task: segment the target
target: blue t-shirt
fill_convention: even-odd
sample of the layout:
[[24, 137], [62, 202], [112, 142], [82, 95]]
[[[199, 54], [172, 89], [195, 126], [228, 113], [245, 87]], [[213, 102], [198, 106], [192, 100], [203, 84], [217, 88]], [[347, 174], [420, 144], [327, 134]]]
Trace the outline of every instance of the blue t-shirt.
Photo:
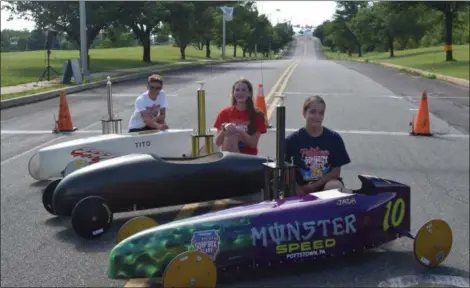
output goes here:
[[341, 136], [336, 132], [323, 126], [323, 133], [317, 137], [313, 137], [308, 134], [305, 128], [301, 128], [297, 131], [293, 133], [286, 138], [286, 161], [290, 163], [292, 157], [297, 168], [297, 182], [301, 185], [316, 181], [332, 170], [334, 168], [343, 166], [351, 162], [343, 141]]

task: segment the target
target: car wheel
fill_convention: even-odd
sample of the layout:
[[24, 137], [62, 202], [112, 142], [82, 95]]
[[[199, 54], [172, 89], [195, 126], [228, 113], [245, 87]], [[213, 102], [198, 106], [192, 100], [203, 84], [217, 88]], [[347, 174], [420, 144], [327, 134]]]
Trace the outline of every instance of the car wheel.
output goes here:
[[158, 226], [158, 224], [156, 221], [149, 217], [144, 216], [140, 216], [131, 219], [126, 222], [117, 233], [116, 242], [116, 244], [118, 244], [124, 240], [132, 236], [133, 235], [145, 230]]
[[72, 210], [72, 218], [71, 220], [74, 231], [80, 236], [86, 239], [95, 239], [101, 237], [110, 227], [113, 220], [113, 213], [104, 199], [96, 196], [89, 196], [79, 201]]
[[62, 172], [62, 174], [64, 178], [70, 174], [88, 165], [88, 163], [86, 160], [82, 159], [76, 159], [76, 160], [69, 162]]
[[43, 205], [44, 207], [50, 214], [55, 215], [52, 202], [53, 202], [53, 195], [56, 188], [62, 179], [58, 179], [53, 181], [47, 185], [43, 192], [42, 199]]

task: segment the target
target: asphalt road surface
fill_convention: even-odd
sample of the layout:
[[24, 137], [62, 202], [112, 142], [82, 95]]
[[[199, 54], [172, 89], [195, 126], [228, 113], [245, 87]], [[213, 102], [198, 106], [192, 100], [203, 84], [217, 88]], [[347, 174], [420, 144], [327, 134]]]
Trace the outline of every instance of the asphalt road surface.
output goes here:
[[[232, 287], [268, 287], [359, 286], [378, 287], [388, 279], [408, 275], [424, 276], [432, 274], [469, 277], [469, 140], [468, 136], [469, 108], [469, 90], [436, 80], [423, 79], [370, 64], [327, 61], [323, 57], [318, 40], [304, 36], [297, 38], [290, 59], [273, 61], [227, 64], [165, 74], [165, 90], [169, 95], [168, 121], [171, 128], [194, 128], [196, 124], [196, 97], [197, 81], [205, 81], [208, 125], [212, 125], [219, 110], [228, 103], [231, 86], [239, 77], [247, 77], [255, 86], [263, 82], [266, 96], [289, 66], [293, 75], [285, 74], [286, 84], [283, 88], [282, 82], [274, 92], [284, 90], [288, 132], [303, 126], [301, 112], [302, 102], [308, 95], [321, 94], [327, 102], [325, 125], [341, 133], [353, 162], [342, 170], [345, 181], [350, 188], [359, 188], [358, 174], [373, 174], [390, 178], [412, 186], [412, 229], [415, 231], [430, 219], [442, 218], [452, 226], [454, 239], [452, 252], [441, 267], [430, 270], [423, 268], [414, 260], [412, 241], [404, 238], [353, 259], [338, 260], [304, 268], [297, 268], [296, 273], [278, 273], [248, 280], [241, 277]], [[58, 98], [2, 111], [1, 160], [1, 287], [23, 286], [36, 287], [123, 287], [127, 283], [106, 279], [107, 255], [113, 245], [116, 232], [125, 221], [136, 215], [150, 215], [162, 223], [170, 220], [178, 213], [177, 209], [154, 210], [136, 213], [116, 214], [112, 229], [98, 241], [87, 241], [79, 239], [70, 228], [69, 219], [55, 218], [46, 212], [41, 203], [41, 190], [46, 183], [37, 182], [28, 175], [27, 161], [37, 150], [51, 144], [99, 134], [101, 128], [100, 119], [107, 114], [105, 87], [68, 95], [73, 124], [80, 129], [71, 135], [58, 135], [50, 133], [53, 126], [53, 115], [58, 109]], [[123, 119], [123, 130], [127, 130], [127, 123], [136, 97], [145, 90], [146, 79], [114, 85], [115, 110]], [[428, 90], [432, 129], [439, 135], [428, 138], [408, 137], [409, 123], [416, 110], [423, 88]], [[261, 138], [260, 153], [275, 157], [274, 132]], [[275, 109], [270, 109], [271, 123], [275, 124]], [[270, 97], [266, 99], [270, 106], [278, 98]], [[206, 211], [210, 208], [200, 208], [195, 214]]]

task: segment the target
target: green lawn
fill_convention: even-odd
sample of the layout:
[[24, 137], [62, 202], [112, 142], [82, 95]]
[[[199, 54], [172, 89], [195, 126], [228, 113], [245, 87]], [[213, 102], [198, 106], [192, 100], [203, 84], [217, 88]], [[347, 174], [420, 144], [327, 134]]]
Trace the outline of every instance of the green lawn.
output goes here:
[[326, 47], [324, 48], [325, 56], [329, 59], [338, 59], [347, 60], [352, 58], [357, 59], [370, 60], [378, 62], [383, 62], [402, 66], [424, 70], [432, 73], [441, 74], [469, 80], [469, 67], [470, 63], [469, 58], [469, 45], [453, 45], [453, 56], [456, 61], [448, 62], [445, 61], [445, 53], [442, 46], [430, 47], [424, 48], [395, 51], [395, 58], [390, 58], [388, 52], [384, 53], [368, 53], [359, 59], [356, 54], [350, 57], [346, 54], [342, 54], [338, 55], [336, 52], [332, 52]]
[[[26, 52], [9, 52], [1, 53], [1, 87], [15, 85], [24, 83], [35, 82], [41, 75], [47, 64], [47, 56], [46, 51], [30, 51]], [[149, 66], [148, 64], [142, 62], [143, 47], [127, 47], [125, 48], [95, 49], [89, 50], [90, 58], [90, 68], [91, 72], [100, 72], [118, 69], [133, 68]], [[151, 47], [151, 59], [153, 63], [151, 65], [168, 64], [181, 61], [179, 48], [170, 46], [158, 46], [156, 45]], [[62, 73], [63, 62], [69, 59], [79, 59], [79, 50], [52, 50], [50, 57], [51, 65], [57, 72]], [[186, 61], [196, 61], [205, 59], [205, 50], [198, 50], [191, 46], [186, 49]], [[212, 59], [221, 58], [221, 49], [212, 46], [211, 51]], [[227, 59], [233, 56], [233, 47], [229, 45], [226, 49]], [[237, 57], [242, 57], [242, 49], [237, 49]]]

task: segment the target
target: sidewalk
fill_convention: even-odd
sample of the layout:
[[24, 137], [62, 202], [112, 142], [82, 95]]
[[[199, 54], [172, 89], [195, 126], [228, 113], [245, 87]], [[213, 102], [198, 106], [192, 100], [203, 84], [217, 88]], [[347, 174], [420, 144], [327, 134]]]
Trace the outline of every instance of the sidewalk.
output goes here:
[[[85, 77], [86, 80], [92, 80], [102, 78], [109, 76], [111, 77], [126, 74], [131, 74], [135, 73], [144, 72], [148, 70], [152, 70], [165, 68], [171, 66], [184, 65], [192, 63], [196, 63], [187, 61], [185, 62], [177, 62], [170, 64], [163, 64], [143, 67], [120, 69], [108, 71], [93, 73]], [[26, 83], [12, 86], [0, 87], [0, 94], [5, 95], [3, 94], [17, 93], [34, 90], [35, 89], [49, 87], [60, 84], [60, 79], [55, 80], [35, 82]], [[210, 62], [215, 62], [218, 60], [209, 60], [205, 59], [200, 61], [196, 61], [199, 63]]]

